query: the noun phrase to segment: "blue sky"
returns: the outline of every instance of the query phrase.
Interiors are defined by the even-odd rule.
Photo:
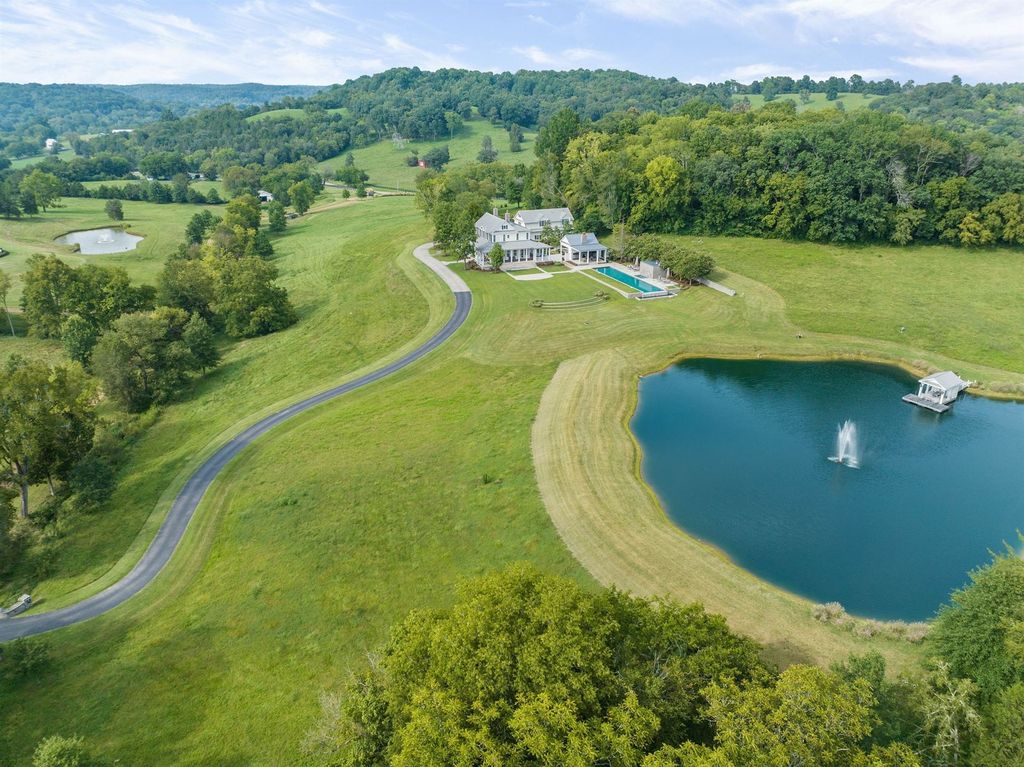
[[[1024,79],[1024,2],[1020,0],[697,0],[511,0],[503,2],[380,0],[297,0],[137,2],[132,0],[0,0],[0,80],[20,82],[241,82],[328,84],[395,66],[460,67],[497,71],[522,69],[620,68],[693,82],[721,81],[732,78],[745,82],[770,74],[823,76],[858,72],[866,78],[945,80],[957,73],[969,82]]]

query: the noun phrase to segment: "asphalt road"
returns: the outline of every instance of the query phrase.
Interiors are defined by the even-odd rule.
[[[450,338],[467,319],[472,303],[472,295],[464,281],[429,255],[430,243],[416,249],[415,256],[443,280],[453,291],[456,302],[454,311],[444,327],[422,345],[399,359],[363,376],[305,399],[264,418],[221,447],[192,474],[174,501],[164,521],[150,545],[133,569],[121,579],[104,590],[75,604],[48,612],[32,614],[31,610],[19,616],[0,620],[0,641],[39,634],[82,622],[100,615],[123,603],[146,587],[161,571],[170,559],[181,540],[193,515],[211,484],[228,463],[250,444],[283,422],[314,407],[390,376],[428,354]]]

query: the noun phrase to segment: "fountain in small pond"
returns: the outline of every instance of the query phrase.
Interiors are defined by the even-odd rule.
[[[859,468],[860,462],[860,454],[858,442],[856,424],[847,419],[838,429],[836,441],[835,455],[828,457],[830,461],[853,468]]]

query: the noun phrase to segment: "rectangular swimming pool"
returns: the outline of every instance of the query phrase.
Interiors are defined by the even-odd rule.
[[[596,267],[596,271],[615,280],[643,293],[665,292],[663,289],[643,280],[637,278],[619,269],[612,266]]]

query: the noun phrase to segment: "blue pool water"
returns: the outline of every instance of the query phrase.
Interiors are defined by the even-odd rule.
[[[663,289],[635,277],[611,266],[597,267],[596,271],[630,287],[641,292],[646,293],[662,292]]]
[[[669,516],[686,531],[721,548],[742,566],[772,582],[818,602],[839,601],[853,613],[877,618],[917,620],[931,616],[952,590],[964,584],[971,569],[990,561],[989,551],[1003,552],[1005,543],[1019,550],[1018,530],[1024,531],[1024,405],[967,396],[958,400],[951,411],[941,416],[900,401],[903,394],[916,389],[916,380],[894,368],[841,362],[815,363],[706,360],[689,361],[642,379],[633,429],[643,449],[643,474],[658,494]],[[837,427],[847,419],[856,423],[861,452],[858,470],[827,461],[836,449]]]

